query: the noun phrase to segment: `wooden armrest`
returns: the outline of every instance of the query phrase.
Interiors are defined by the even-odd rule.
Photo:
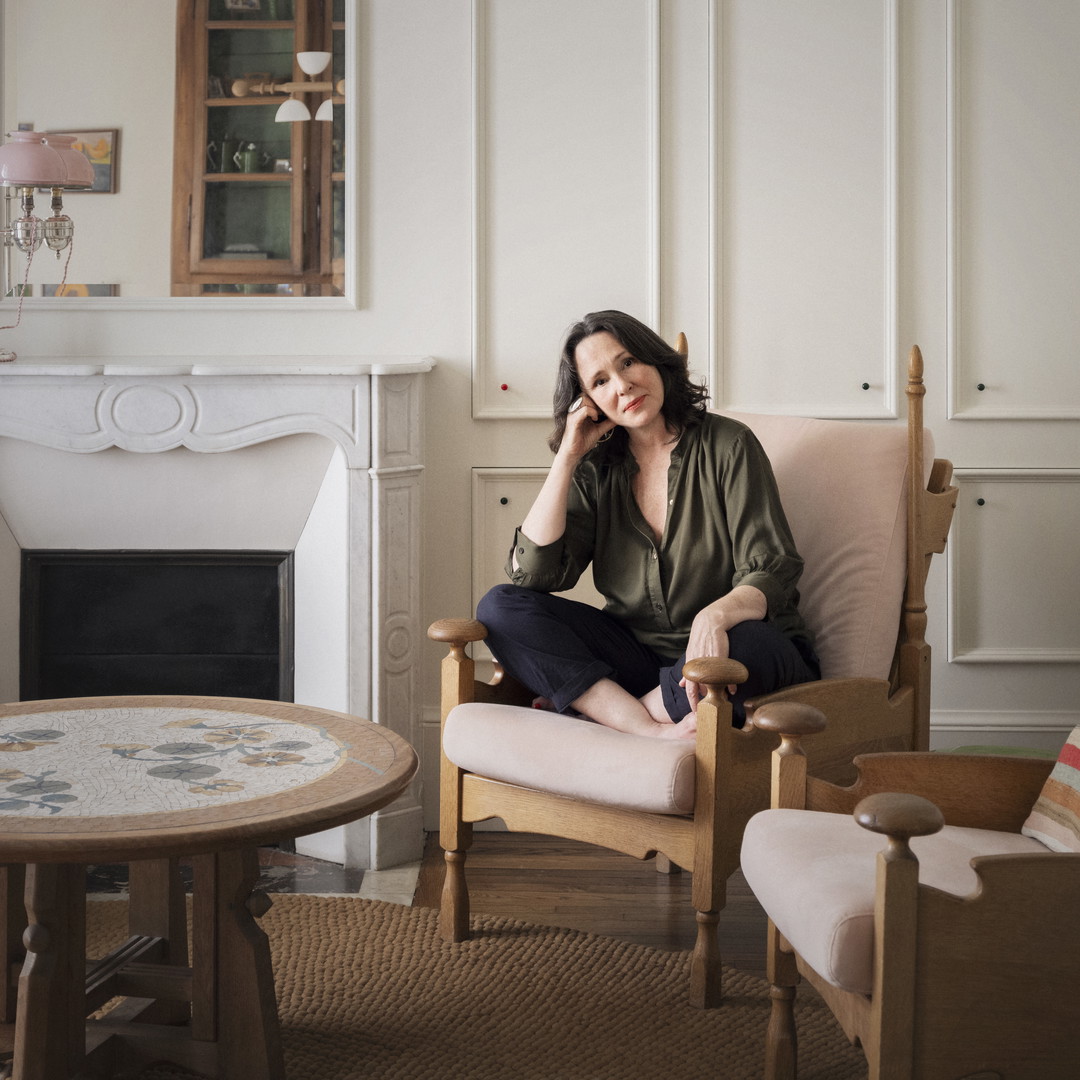
[[[683,675],[687,680],[720,689],[730,684],[741,684],[749,678],[749,671],[738,661],[713,657],[704,657],[687,661],[683,668]]]
[[[771,754],[770,805],[774,808],[805,809],[807,785],[807,757],[801,744],[803,736],[817,734],[826,728],[825,714],[812,706],[796,702],[772,702],[758,709],[747,722],[746,729],[757,729],[770,735],[780,735],[780,743]]]
[[[906,752],[860,755],[854,759],[860,776],[852,787],[842,788],[817,780],[807,779],[806,809],[851,812],[859,801],[870,795],[883,792],[902,792],[920,796],[937,805],[948,825],[1019,832],[1054,765],[1050,759],[986,755],[960,755],[941,752]]]
[[[445,618],[437,620],[431,624],[428,630],[428,635],[430,639],[443,642],[459,648],[468,643],[484,640],[487,636],[487,629],[482,623],[475,619]]]
[[[916,795],[894,792],[884,792],[867,797],[858,803],[854,812],[855,819],[861,827],[873,832],[886,835],[891,839],[905,842],[914,836],[930,835],[941,830],[945,822],[940,809],[931,801]]]
[[[790,701],[775,701],[764,704],[755,711],[752,718],[752,724],[764,730],[785,737],[798,737],[815,734],[826,729],[826,720],[824,714],[818,709],[802,703]]]

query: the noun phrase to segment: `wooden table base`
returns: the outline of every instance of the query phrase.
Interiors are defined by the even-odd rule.
[[[210,1077],[284,1080],[284,1067],[268,941],[255,919],[269,910],[269,897],[253,890],[259,874],[255,849],[194,856],[191,965],[188,960],[186,901],[176,859],[130,863],[129,940],[88,969],[85,957],[85,867],[71,864],[31,864],[25,871],[25,960],[18,978],[14,1023],[13,1080],[72,1080],[77,1077],[116,1077],[164,1060]],[[117,996],[124,999],[97,1020],[87,1017]],[[8,894],[19,885],[17,869],[8,867]],[[8,922],[8,937],[19,922],[14,915]],[[18,906],[10,895],[5,899],[14,914]],[[15,951],[7,941],[9,960]]]
[[[401,796],[419,769],[414,748],[393,732],[357,716],[290,702],[178,695],[149,695],[60,699],[0,704],[0,739],[21,757],[0,781],[8,783],[0,814],[0,1007],[14,1040],[13,1076],[20,1080],[64,1080],[131,1075],[143,1066],[164,1060],[221,1080],[283,1080],[284,1066],[268,941],[256,921],[270,905],[258,891],[257,846],[332,828],[374,813]],[[131,868],[129,940],[86,972],[84,863],[125,863]],[[195,871],[189,960],[185,899],[176,859],[191,857]],[[45,786],[23,780],[50,776]]]

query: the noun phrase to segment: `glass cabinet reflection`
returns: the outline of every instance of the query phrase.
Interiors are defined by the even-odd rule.
[[[344,0],[182,0],[178,5],[176,147],[173,211],[172,293],[179,296],[229,295],[337,296],[343,294],[345,217],[344,192]]]

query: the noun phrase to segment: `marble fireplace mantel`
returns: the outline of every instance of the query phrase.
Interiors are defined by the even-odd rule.
[[[415,744],[415,664],[419,653],[420,483],[423,466],[422,378],[435,364],[430,358],[160,356],[81,359],[41,357],[0,364],[0,436],[82,455],[115,448],[141,455],[183,448],[196,453],[223,453],[298,434],[322,436],[341,448],[347,470],[348,550],[342,562],[348,614],[348,711],[386,725]],[[422,814],[418,792],[413,791],[373,817],[309,839],[307,852],[354,866],[385,867],[420,858],[422,847]]]

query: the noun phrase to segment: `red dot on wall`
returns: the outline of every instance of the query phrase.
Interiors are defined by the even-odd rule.
[[[504,383],[500,385],[500,390],[504,391],[508,390],[508,384]]]

